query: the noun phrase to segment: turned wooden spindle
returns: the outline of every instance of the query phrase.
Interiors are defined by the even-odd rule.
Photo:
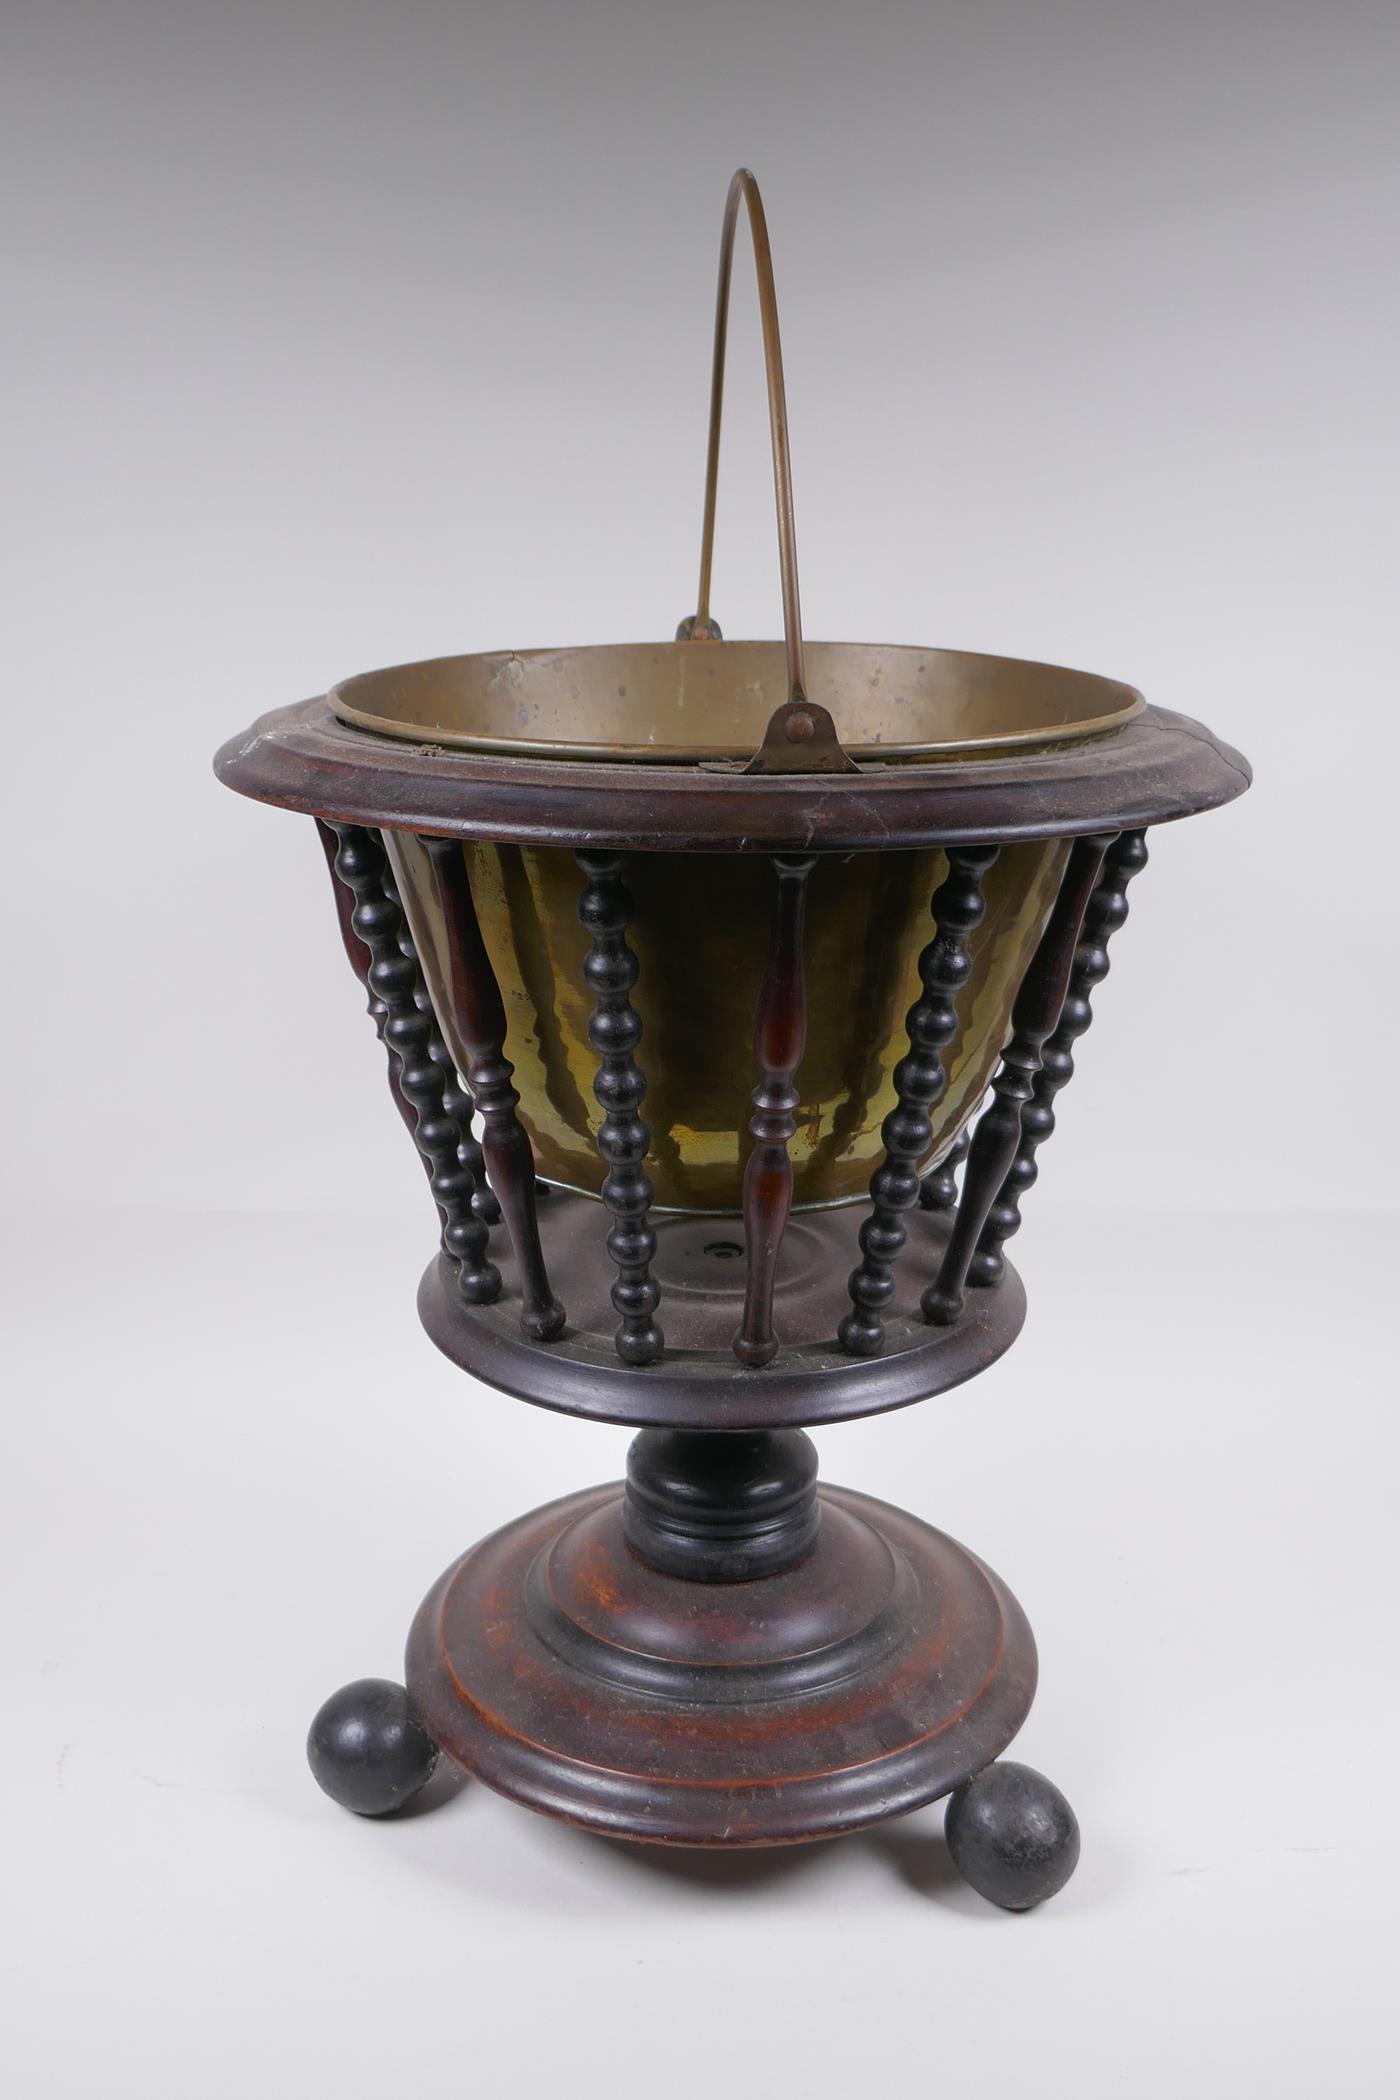
[[[339,927],[344,950],[354,972],[366,993],[367,1010],[382,1044],[388,1010],[369,983],[373,958],[367,945],[352,926],[357,897],[337,869],[340,840],[336,828],[322,818],[315,818],[316,828],[331,877]],[[399,1113],[411,1135],[415,1133],[417,1119],[399,1084],[397,1059],[389,1055],[387,1062],[390,1090]],[[426,1173],[431,1175],[432,1163],[420,1150],[418,1155]]]
[[[500,1223],[500,1207],[487,1181],[483,1152],[473,1133],[475,1106],[459,1074],[437,1018],[429,991],[420,971],[418,1003],[429,1022],[429,1051],[444,1073],[444,1102],[449,1113],[455,1116],[463,1133],[459,1156],[472,1175],[474,1187],[472,1206],[477,1216],[488,1226]],[[401,945],[417,964],[419,960],[406,910]],[[386,893],[404,908],[392,867],[385,872]]]
[[[794,1081],[805,1047],[807,1017],[803,947],[807,885],[815,857],[776,856],[773,861],[775,880],[767,960],[755,1018],[754,1055],[760,1079],[752,1094],[753,1111],[748,1127],[754,1141],[741,1186],[746,1258],[746,1286],[742,1320],[732,1346],[740,1363],[758,1369],[772,1361],[780,1345],[773,1325],[773,1300],[778,1258],[791,1204],[793,1173],[787,1146],[797,1127],[794,1111],[800,1099]]]
[[[472,1134],[473,1103],[461,1083],[435,1017],[405,914],[400,945],[418,971],[417,1003],[429,1022],[429,1052],[444,1072],[444,1108],[458,1123],[462,1135],[458,1157],[473,1179],[472,1209],[487,1227],[500,1221],[499,1206],[486,1181],[483,1156]],[[383,1042],[387,1010],[369,985],[371,952],[353,929],[354,893],[338,876],[335,864],[340,844],[334,827],[318,817],[315,822],[330,873],[344,949],[355,973],[367,993],[367,1009]],[[392,1096],[411,1135],[416,1133],[417,1118],[399,1083],[396,1059],[388,1059],[388,1076]],[[403,907],[386,859],[384,886],[386,896]],[[430,1178],[433,1163],[419,1148],[418,1157]]]
[[[438,1024],[425,985],[422,1004],[430,1023],[429,1051],[444,1073],[444,1102],[448,1112],[456,1117],[462,1134],[459,1156],[473,1179],[472,1208],[487,1227],[501,1222],[500,1206],[487,1181],[483,1150],[473,1134],[474,1104],[456,1069],[455,1063]]]
[[[924,1177],[920,1190],[920,1207],[926,1211],[941,1213],[953,1210],[956,1206],[958,1190],[957,1171],[966,1159],[970,1144],[970,1132],[965,1129],[942,1160]]]
[[[653,1191],[645,1166],[651,1135],[640,1113],[647,1086],[635,1056],[643,1025],[628,996],[638,976],[638,962],[625,937],[634,902],[622,878],[623,859],[619,854],[578,851],[575,857],[586,878],[578,914],[592,941],[583,972],[596,1004],[588,1025],[589,1039],[600,1060],[593,1090],[604,1116],[597,1134],[598,1149],[607,1170],[600,1194],[613,1220],[605,1242],[618,1271],[610,1299],[621,1320],[614,1337],[617,1354],[625,1364],[639,1366],[655,1361],[665,1343],[655,1316],[661,1293],[649,1270],[658,1245],[648,1217]]]
[[[504,1053],[506,1018],[500,991],[481,933],[460,842],[428,835],[421,840],[430,862],[445,927],[448,968],[447,994],[457,1035],[467,1054],[466,1082],[483,1122],[482,1146],[490,1182],[500,1204],[520,1274],[522,1294],[521,1327],[529,1339],[553,1341],[564,1330],[565,1312],[550,1290],[539,1231],[533,1149],[517,1113],[518,1094],[512,1083],[513,1066]]]
[[[1107,852],[1100,878],[1087,907],[1059,1022],[1045,1048],[1030,1100],[1024,1106],[1018,1150],[987,1219],[969,1269],[968,1282],[975,1287],[987,1287],[999,1281],[1005,1267],[1002,1245],[1020,1228],[1022,1199],[1038,1177],[1037,1151],[1055,1129],[1054,1100],[1074,1075],[1074,1045],[1092,1024],[1092,993],[1109,972],[1108,941],[1128,917],[1127,886],[1146,864],[1148,853],[1143,830],[1123,832]]]
[[[861,1260],[847,1281],[853,1309],[841,1320],[837,1338],[848,1353],[860,1356],[878,1355],[884,1343],[883,1317],[894,1294],[893,1267],[908,1238],[903,1216],[920,1198],[919,1162],[928,1151],[933,1134],[929,1111],[948,1085],[941,1054],[958,1028],[955,997],[972,971],[967,939],[985,915],[982,877],[997,855],[996,847],[950,848],[947,875],[930,904],[936,930],[917,961],[923,991],[907,1015],[909,1050],[894,1068],[896,1104],[881,1124],[884,1153],[870,1181],[871,1210],[858,1231]]]
[[[502,1278],[487,1254],[487,1226],[474,1210],[475,1178],[462,1156],[462,1126],[445,1098],[445,1076],[431,1049],[433,1025],[426,1003],[421,972],[399,903],[390,886],[387,860],[379,834],[359,826],[330,826],[337,844],[332,867],[339,901],[342,889],[353,901],[348,920],[341,918],[347,954],[366,988],[372,1015],[389,1057],[391,1087],[428,1170],[430,1186],[441,1217],[443,1250],[454,1263],[458,1290],[472,1304],[492,1303],[500,1294]]]
[[[959,1205],[936,1279],[921,1295],[921,1308],[927,1321],[949,1326],[961,1316],[969,1268],[986,1219],[1009,1170],[1019,1142],[1023,1108],[1031,1097],[1044,1046],[1060,1017],[1084,913],[1113,833],[1088,835],[1074,843],[1050,917],[1018,993],[1012,1013],[1012,1035],[993,1083],[990,1101],[979,1120],[969,1148]]]

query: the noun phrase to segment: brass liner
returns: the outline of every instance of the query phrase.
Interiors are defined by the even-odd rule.
[[[752,756],[788,690],[783,643],[708,640],[610,645],[455,656],[401,665],[348,678],[328,695],[334,712],[349,724],[395,738],[525,756],[658,763],[745,762]],[[808,643],[805,648],[812,696],[833,713],[845,751],[860,761],[905,762],[1047,744],[1109,732],[1140,714],[1145,702],[1134,688],[1101,676],[1040,663],[957,651],[874,644]]]
[[[737,1211],[747,1150],[753,1021],[767,945],[773,874],[765,856],[639,853],[626,863],[636,916],[627,936],[641,967],[632,1000],[645,1025],[639,1060],[649,1085],[644,1114],[652,1132],[649,1168],[658,1208],[720,1213]],[[822,856],[811,876],[807,921],[808,1040],[800,1072],[799,1130],[790,1145],[797,1208],[861,1199],[881,1153],[880,1124],[895,1102],[892,1069],[908,1047],[904,1018],[921,991],[916,959],[933,932],[929,904],[948,864],[941,850]],[[576,914],[583,878],[568,850],[472,842],[461,847],[509,1022],[506,1042],[541,1177],[595,1196],[604,1176],[594,1141],[600,1114],[591,1089],[598,1061],[586,1035],[591,1003],[582,975],[588,941]],[[949,1085],[933,1112],[929,1165],[952,1145],[985,1090],[1007,1036],[1016,991],[1054,900],[1069,848],[1052,839],[1005,846],[985,878],[986,916],[971,938],[972,974],[957,999],[958,1029],[944,1056]],[[466,1062],[448,1002],[446,935],[426,852],[413,834],[385,831],[385,840],[443,1032],[459,1064]]]

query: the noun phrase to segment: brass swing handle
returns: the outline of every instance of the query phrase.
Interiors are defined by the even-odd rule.
[[[752,237],[762,331],[774,475],[789,697],[773,712],[759,750],[746,769],[750,773],[859,770],[840,744],[830,711],[807,696],[800,605],[788,424],[776,294],[766,216],[754,174],[741,167],[731,180],[722,223],[716,305],[703,525],[696,613],[677,628],[677,640],[719,640],[720,632],[709,611],[733,248],[740,201],[746,205]]]

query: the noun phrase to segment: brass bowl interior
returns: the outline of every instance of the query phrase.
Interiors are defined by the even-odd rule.
[[[333,712],[354,726],[402,739],[532,757],[689,763],[747,759],[758,749],[772,711],[788,697],[784,645],[775,641],[693,641],[664,644],[640,643],[446,657],[360,674],[331,689]],[[867,644],[811,643],[806,649],[810,697],[829,708],[846,751],[856,758],[909,761],[1057,742],[1116,729],[1142,710],[1145,702],[1132,687],[1100,676],[1034,662],[955,651]]]

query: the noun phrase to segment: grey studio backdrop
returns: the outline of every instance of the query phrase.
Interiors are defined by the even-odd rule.
[[[1377,1896],[1397,1862],[1369,1810],[1397,1717],[1378,1602],[1392,1576],[1388,1309],[1394,1269],[1396,341],[1398,15],[1390,5],[822,4],[243,4],[10,0],[0,32],[4,293],[7,1263],[11,1378],[3,1478],[10,1838],[6,1972],[19,1989],[8,2049],[18,2094],[380,2092],[388,2082],[640,2093],[661,2049],[673,2092],[887,2089],[935,2074],[964,2091],[1220,2092],[1384,2091]],[[1029,1604],[1045,1670],[1024,1753],[1063,1782],[1085,1821],[1085,1865],[1055,1909],[1024,1925],[978,1913],[941,1872],[937,1814],[806,1859],[661,1865],[552,1828],[473,1792],[383,1831],[338,1818],[300,1769],[300,1735],[318,1698],[350,1675],[392,1672],[417,1597],[469,1539],[534,1501],[620,1470],[623,1435],[537,1415],[471,1386],[432,1354],[412,1311],[433,1222],[342,953],[312,828],[221,793],[208,758],[243,721],[361,668],[449,651],[667,636],[694,596],[714,254],[726,180],[745,161],[765,186],[784,322],[806,628],[815,637],[934,642],[1102,670],[1210,723],[1253,758],[1257,788],[1229,812],[1158,834],[1017,1249],[1033,1308],[1018,1352],[966,1395],[822,1437],[824,1473],[894,1497],[984,1550]],[[729,635],[777,632],[778,587],[756,314],[740,255],[713,605]]]

